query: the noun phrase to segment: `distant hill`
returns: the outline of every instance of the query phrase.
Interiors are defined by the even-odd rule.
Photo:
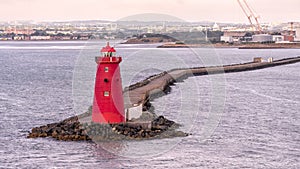
[[[126,44],[136,44],[153,43],[163,43],[170,42],[174,42],[178,41],[176,39],[171,37],[167,35],[158,34],[154,34],[146,33],[147,34],[136,35],[133,37],[129,39],[125,42],[123,43]]]

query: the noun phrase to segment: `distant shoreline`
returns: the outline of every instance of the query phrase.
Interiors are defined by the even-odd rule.
[[[131,38],[121,44],[163,44],[156,47],[159,48],[228,48],[249,49],[300,49],[300,42],[280,43],[231,43],[219,42],[215,43],[205,42],[201,44],[188,44],[183,42],[179,43],[176,43],[174,39],[168,39],[164,37],[144,37],[140,38]]]
[[[59,41],[67,41],[65,42],[72,41],[87,41],[92,39],[85,40],[87,39],[77,39],[79,40],[73,39],[69,39],[71,40],[0,40],[0,42],[44,42]]]
[[[267,44],[259,43],[255,43],[239,44],[219,43],[213,43],[193,44],[177,44],[173,42],[163,42],[164,44],[160,42],[152,41],[154,42],[144,42],[136,41],[134,42],[130,41],[126,41],[121,43],[122,44],[132,44],[130,45],[137,44],[135,45],[143,44],[141,45],[150,44],[158,44],[157,48],[228,48],[249,49],[300,49],[300,42],[288,43],[265,43]],[[85,40],[81,39],[73,40],[75,39],[71,40],[0,40],[0,44],[2,42],[55,42],[79,42],[92,41],[96,39]],[[118,39],[111,40],[103,39],[102,39],[100,40],[107,41],[113,41]]]
[[[229,48],[248,49],[300,49],[300,43],[289,43],[283,44],[279,43],[269,44],[260,44],[256,43],[250,44],[252,43],[246,44],[235,44],[221,43],[217,43],[215,44],[164,44],[157,47],[158,48]]]

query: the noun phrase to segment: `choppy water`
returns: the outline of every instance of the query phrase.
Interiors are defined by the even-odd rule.
[[[0,117],[0,168],[284,168],[300,168],[300,114],[299,63],[255,71],[210,76],[194,77],[172,87],[172,93],[153,101],[157,114],[162,114],[183,124],[181,130],[192,133],[190,137],[136,142],[114,142],[97,144],[84,142],[60,142],[49,138],[43,139],[25,139],[26,134],[32,127],[58,121],[76,114],[80,110],[86,110],[84,106],[80,109],[77,103],[80,97],[76,95],[82,89],[87,97],[91,97],[91,92],[85,92],[86,88],[77,81],[72,81],[74,72],[74,77],[87,77],[87,88],[93,88],[92,83],[93,74],[82,74],[79,64],[91,71],[95,70],[93,57],[97,54],[94,50],[88,50],[84,42],[0,42]],[[151,45],[117,45],[117,51],[125,58],[121,65],[124,86],[137,81],[151,74],[177,67],[187,67],[239,63],[251,61],[253,57],[259,56],[279,58],[300,56],[300,49],[252,50],[224,49],[156,49]],[[87,105],[91,100],[84,100],[82,105]],[[72,85],[76,88],[72,96]],[[90,42],[88,46],[97,45]],[[100,43],[98,49],[105,43]]]

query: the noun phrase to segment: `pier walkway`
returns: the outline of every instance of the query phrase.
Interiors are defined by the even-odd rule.
[[[149,97],[149,96],[153,95],[158,94],[165,91],[167,87],[172,84],[192,76],[199,76],[203,75],[216,74],[247,71],[262,69],[266,68],[271,67],[295,63],[300,62],[300,57],[295,57],[293,58],[289,58],[278,60],[271,62],[251,62],[242,64],[238,64],[222,66],[200,67],[179,69],[175,69],[158,74],[150,77],[142,81],[130,86],[125,89],[123,94],[124,98],[125,108],[130,108],[145,103]]]

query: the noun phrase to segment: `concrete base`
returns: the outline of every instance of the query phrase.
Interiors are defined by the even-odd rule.
[[[126,109],[126,120],[128,121],[140,118],[143,112],[143,105],[141,104],[139,105],[137,105],[137,106]]]

